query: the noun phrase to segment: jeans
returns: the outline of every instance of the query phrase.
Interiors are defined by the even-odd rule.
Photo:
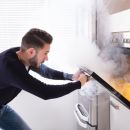
[[[22,119],[16,112],[7,105],[3,106],[0,110],[0,128],[3,130],[31,130],[29,127]]]

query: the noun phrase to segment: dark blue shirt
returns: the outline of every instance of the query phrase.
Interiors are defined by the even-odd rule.
[[[72,82],[66,84],[60,85],[52,85],[46,84],[35,78],[31,75],[29,74],[24,65],[18,58],[15,52],[19,50],[19,48],[12,48],[0,53],[0,105],[4,105],[8,103],[17,96],[20,91],[23,90],[24,90],[37,96],[43,99],[50,99],[60,97],[65,95],[77,89],[81,88],[81,84],[80,81]],[[48,67],[43,64],[42,65],[39,69],[38,69],[31,67],[28,68],[38,73],[47,78],[62,80],[65,80],[64,73],[59,71],[57,71]]]

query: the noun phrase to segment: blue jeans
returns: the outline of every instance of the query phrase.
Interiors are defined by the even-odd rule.
[[[0,109],[0,128],[3,130],[31,130],[29,127],[22,119],[16,112],[7,105],[4,105],[6,106],[2,106],[4,107]]]

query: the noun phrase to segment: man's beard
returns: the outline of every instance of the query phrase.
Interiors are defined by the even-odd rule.
[[[30,66],[38,68],[36,67],[38,67],[37,64],[38,66],[37,59],[37,55],[36,55],[30,59],[29,58],[29,62]]]

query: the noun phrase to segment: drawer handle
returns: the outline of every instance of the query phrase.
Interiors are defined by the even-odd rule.
[[[97,130],[97,125],[93,125],[89,123],[89,116],[87,111],[82,104],[76,104],[75,108],[76,108],[74,111],[75,116],[78,122],[81,127],[86,128],[89,126],[91,127],[95,127],[96,130]]]
[[[84,128],[88,128],[88,124],[83,122],[80,120],[76,110],[74,110],[74,113],[76,118],[79,125]]]
[[[78,114],[82,120],[87,121],[89,120],[89,116],[87,111],[82,104],[76,104],[75,108],[76,106],[76,110]]]

